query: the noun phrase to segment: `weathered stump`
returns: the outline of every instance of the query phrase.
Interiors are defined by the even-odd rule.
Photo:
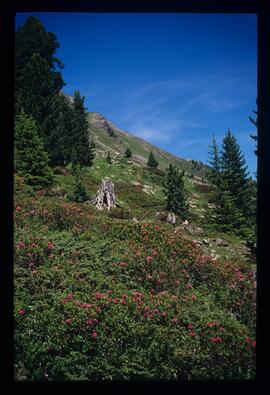
[[[102,210],[104,207],[110,210],[110,208],[116,208],[117,203],[116,200],[116,196],[114,190],[114,184],[109,180],[103,179],[99,190],[98,191],[96,196],[91,201],[91,202],[98,210]]]

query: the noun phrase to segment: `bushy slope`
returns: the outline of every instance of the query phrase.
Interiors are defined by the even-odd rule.
[[[98,158],[94,168],[85,171],[84,178],[89,190],[94,193],[104,175],[114,171],[117,177],[116,192],[120,200],[124,202],[124,209],[111,212],[98,212],[88,204],[67,203],[65,195],[72,187],[73,178],[67,168],[61,170],[67,174],[56,176],[56,184],[52,190],[34,192],[26,186],[21,178],[15,177],[14,289],[16,378],[22,380],[120,380],[143,379],[253,378],[255,374],[255,305],[256,287],[255,274],[250,263],[239,259],[226,259],[214,260],[208,256],[181,230],[155,220],[155,212],[163,203],[161,189],[162,174],[146,173],[143,167],[134,166],[129,174],[130,164],[121,163],[106,167],[103,159]],[[142,184],[145,176],[155,190],[155,195],[143,192],[142,186],[130,184],[139,177]],[[123,211],[138,215],[139,222],[121,218]]]

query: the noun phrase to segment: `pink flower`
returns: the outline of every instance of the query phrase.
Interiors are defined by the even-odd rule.
[[[19,244],[19,248],[21,248],[21,249],[25,247],[25,244],[24,243],[20,241]]]
[[[173,323],[177,323],[178,321],[177,317],[174,317],[172,320]]]
[[[193,288],[192,284],[188,283],[186,286],[187,289],[192,289]]]
[[[21,207],[19,206],[17,206],[15,210],[16,211],[18,212],[21,211]]]
[[[195,331],[194,333],[193,331],[188,334],[188,335],[192,337],[195,337],[196,336]]]
[[[122,305],[127,305],[127,304],[126,300],[122,299],[121,302]]]
[[[146,259],[147,263],[151,263],[153,261],[153,257],[151,256],[147,256]]]
[[[180,285],[180,281],[178,280],[176,280],[175,283],[176,285]]]
[[[98,337],[98,333],[95,331],[93,331],[91,335],[92,338],[95,339]]]
[[[254,341],[256,340],[252,341],[252,345],[255,349],[256,345],[256,341]]]
[[[65,320],[66,325],[71,325],[72,321],[71,319],[66,319],[68,320]]]
[[[93,321],[94,320],[90,319],[86,321],[87,325],[89,326],[93,325]]]
[[[209,338],[210,341],[215,342],[221,342],[223,339],[221,337],[217,336],[215,337],[213,337]]]
[[[193,293],[192,298],[193,301],[197,299],[195,295]]]
[[[208,322],[207,325],[207,327],[211,327],[220,325],[220,323],[218,322]]]
[[[69,300],[73,299],[73,294],[71,293],[69,293],[66,298]]]
[[[50,251],[51,250],[54,248],[54,244],[50,242],[49,242],[47,247]]]
[[[22,316],[25,315],[26,311],[24,309],[20,309],[18,313],[18,314]]]
[[[191,323],[188,324],[188,329],[191,330],[193,329],[193,324]]]
[[[119,265],[120,267],[124,267],[128,265],[126,262],[120,262]]]

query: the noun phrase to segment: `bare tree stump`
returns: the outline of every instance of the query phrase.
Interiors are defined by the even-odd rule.
[[[98,210],[102,210],[105,206],[109,211],[110,209],[111,208],[116,208],[117,203],[116,200],[116,196],[114,190],[114,184],[109,180],[103,179],[100,188],[97,193],[97,194],[94,199],[91,200],[91,202]]]

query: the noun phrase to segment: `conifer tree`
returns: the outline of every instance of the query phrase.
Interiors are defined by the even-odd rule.
[[[15,43],[15,109],[17,114],[23,111],[34,117],[40,127],[50,112],[50,105],[52,96],[58,94],[64,85],[61,72],[55,68],[57,67],[61,70],[63,67],[61,60],[56,57],[55,53],[59,45],[55,33],[47,32],[41,22],[37,18],[30,16],[23,25],[16,30]]]
[[[258,113],[257,111],[253,111],[253,112],[256,116],[256,118],[255,119],[250,116],[249,117],[250,122],[255,125],[256,129],[257,129],[258,124],[258,120],[257,119]],[[258,138],[257,135],[257,134],[250,134],[250,136],[256,143]],[[254,152],[256,156],[258,153],[257,146],[255,151]],[[256,103],[257,105],[257,101],[256,99]]]
[[[109,151],[107,154],[106,160],[108,164],[112,164],[112,160]]]
[[[209,156],[209,161],[210,169],[208,173],[208,177],[212,184],[215,185],[219,185],[220,175],[220,159],[218,147],[216,141],[215,137],[213,134],[212,145],[209,146],[210,150],[208,153],[210,157]]]
[[[166,209],[175,213],[179,215],[185,219],[188,214],[188,204],[185,189],[183,177],[184,177],[184,171],[180,172],[175,165],[170,164],[167,173],[163,188],[166,198]]]
[[[232,134],[229,129],[223,140],[222,149],[220,155],[214,138],[210,153],[210,171],[209,176],[212,186],[209,200],[210,206],[207,211],[207,219],[208,223],[216,225],[220,230],[227,231],[233,231],[238,234],[247,235],[248,229],[254,225],[255,218],[254,215],[254,205],[251,201],[250,196],[251,192],[247,169],[245,165],[245,159],[235,138]]]
[[[147,161],[147,166],[154,168],[156,168],[158,166],[159,162],[158,162],[153,154],[152,150],[149,155],[148,162]]]
[[[125,152],[125,157],[128,158],[132,157],[132,150],[131,152],[130,148],[127,148]]]
[[[44,149],[44,145],[42,139],[39,135],[36,123],[32,117],[24,113],[18,114],[15,119],[15,170],[24,177],[26,183],[36,188],[49,186],[53,182],[52,171],[48,163],[48,156]]]
[[[89,129],[88,118],[86,110],[84,106],[84,99],[86,98],[81,96],[79,91],[75,91],[73,98],[73,120],[72,124],[73,126],[70,138],[70,146],[72,150],[71,155],[71,162],[79,164],[82,166],[92,166],[95,154],[94,150],[95,146],[94,141],[90,142],[89,135]]]
[[[81,171],[81,166],[77,164],[73,164],[72,169],[73,174],[75,178],[74,189],[72,194],[67,196],[68,200],[73,201],[80,203],[82,203],[89,200],[90,199],[90,195],[89,195],[83,182]]]
[[[225,189],[230,195],[235,197],[236,207],[245,213],[249,196],[248,179],[248,175],[247,168],[244,156],[241,152],[240,147],[230,130],[229,129],[223,140],[222,148],[221,161],[222,180],[223,186],[223,190]]]
[[[66,95],[61,93],[55,97],[52,102],[52,111],[46,119],[42,127],[43,135],[45,135],[45,148],[50,154],[50,161],[53,166],[60,165],[65,165],[71,161],[72,144],[73,130],[74,114],[72,106]]]

